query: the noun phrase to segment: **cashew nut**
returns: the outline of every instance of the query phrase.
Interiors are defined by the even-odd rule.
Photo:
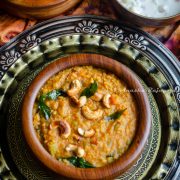
[[[82,85],[80,81],[78,80],[73,80],[71,83],[71,87],[67,92],[69,96],[73,96],[77,95],[78,91],[81,89]]]
[[[81,96],[79,99],[79,101],[78,106],[81,107],[85,105],[87,101],[87,100],[86,96]]]
[[[77,107],[81,107],[85,105],[87,101],[87,100],[86,96],[82,96],[78,99],[77,97],[73,96],[70,98],[79,106]]]
[[[95,101],[101,101],[101,100],[103,96],[103,94],[96,92],[91,98]]]
[[[78,157],[83,157],[85,153],[84,149],[80,147],[79,147],[76,145],[70,144],[66,146],[65,150],[69,152],[73,152],[71,151],[75,152]]]
[[[75,103],[80,107],[84,106],[86,104],[87,100],[86,96],[82,96],[78,99],[77,97],[78,93],[82,86],[81,82],[78,80],[73,80],[71,84],[71,90],[70,88],[67,92],[68,94]]]
[[[110,99],[111,95],[109,94],[105,94],[103,98],[103,103],[105,107],[110,108]]]
[[[94,129],[90,129],[92,130],[85,131],[84,136],[85,137],[92,137],[95,133]]]
[[[95,133],[94,129],[86,130],[85,132],[82,128],[78,128],[78,132],[81,136],[85,137],[89,138],[87,137],[92,137]]]
[[[85,131],[81,128],[78,128],[78,131],[79,135],[84,136]]]
[[[70,144],[66,146],[65,150],[68,151],[68,152],[77,150],[77,146],[72,144]]]
[[[103,113],[104,112],[100,109],[99,109],[95,111],[90,110],[89,107],[85,106],[83,106],[82,109],[82,113],[84,116],[86,118],[90,120],[95,119],[100,119],[102,117]]]
[[[71,89],[80,89],[82,86],[82,84],[79,80],[75,79],[77,80],[73,80],[71,84]]]
[[[77,156],[79,157],[83,157],[85,153],[84,149],[80,147],[78,147],[77,150]]]
[[[59,126],[60,134],[65,138],[67,138],[71,133],[71,129],[69,124],[65,121],[61,121],[59,122]]]
[[[71,100],[72,99],[74,103],[79,104],[79,99],[75,96],[71,96]]]

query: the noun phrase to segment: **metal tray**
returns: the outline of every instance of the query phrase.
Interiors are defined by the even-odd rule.
[[[112,58],[126,65],[130,68],[138,75],[147,91],[151,107],[153,118],[151,132],[147,143],[141,156],[135,165],[129,170],[116,179],[178,179],[178,168],[180,161],[179,142],[180,132],[179,128],[180,116],[180,64],[174,56],[157,40],[148,34],[140,30],[110,19],[94,16],[77,16],[75,17],[57,18],[46,21],[37,25],[31,29],[22,33],[0,49],[0,146],[1,150],[0,155],[0,177],[3,179],[53,179],[57,177],[54,173],[46,169],[33,155],[25,142],[22,132],[20,114],[21,102],[26,89],[38,72],[44,68],[47,64],[60,58],[75,53],[92,53],[101,54]]]

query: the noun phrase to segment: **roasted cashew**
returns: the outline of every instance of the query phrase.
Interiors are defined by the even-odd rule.
[[[88,108],[90,107],[84,106],[82,108],[82,113],[84,116],[86,118],[90,120],[96,119],[100,119],[102,117],[103,113],[103,111],[99,109],[100,110],[93,111]]]
[[[75,96],[71,96],[71,98],[74,103],[78,105],[79,103],[79,99]]]
[[[71,83],[71,87],[67,92],[67,93],[70,97],[75,96],[76,96],[80,89],[81,89],[82,85],[82,83],[78,80],[73,80]]]
[[[76,153],[78,157],[83,157],[85,153],[84,149],[80,147],[79,148],[78,146],[77,151]]]
[[[79,80],[75,79],[77,80],[73,80],[71,83],[71,89],[80,89],[82,86],[82,84]]]
[[[86,96],[82,96],[78,99],[77,97],[78,93],[82,86],[81,82],[78,80],[73,80],[71,84],[71,90],[70,88],[67,92],[68,94],[75,103],[80,107],[84,106],[86,104],[87,100]]]
[[[96,92],[91,98],[92,100],[97,101],[101,101],[101,100],[103,96],[103,94]]]
[[[76,151],[77,150],[77,146],[72,144],[70,144],[66,146],[65,150],[69,152],[72,151]]]
[[[70,123],[68,123],[65,121],[61,121],[59,122],[59,126],[60,134],[65,138],[67,138],[71,133],[71,128],[69,124]]]
[[[78,131],[79,135],[84,136],[85,131],[81,128],[78,128]]]
[[[86,96],[82,96],[78,99],[77,97],[73,96],[71,98],[73,101],[74,102],[79,106],[77,107],[81,107],[85,105],[87,101],[87,100]]]
[[[95,133],[94,129],[90,129],[90,130],[85,131],[84,136],[85,137],[92,137]]]
[[[111,95],[109,94],[105,94],[103,98],[103,103],[105,107],[110,108],[110,99]]]
[[[76,145],[70,144],[66,146],[65,150],[69,152],[75,152],[78,157],[83,157],[85,153],[84,149],[80,147],[79,147]]]
[[[79,98],[78,105],[80,107],[81,107],[85,105],[87,101],[87,100],[86,96],[82,96]]]
[[[78,132],[81,136],[85,137],[89,138],[87,137],[92,137],[95,133],[94,129],[86,130],[86,131],[81,128],[78,128]]]

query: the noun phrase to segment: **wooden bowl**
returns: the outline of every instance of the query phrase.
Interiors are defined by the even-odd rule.
[[[79,54],[62,58],[50,64],[38,74],[29,87],[24,97],[22,108],[22,122],[24,135],[27,142],[34,153],[41,162],[50,169],[57,173],[57,177],[60,177],[62,175],[72,179],[102,179],[107,178],[107,179],[116,177],[124,172],[132,166],[136,162],[144,147],[150,131],[151,125],[151,113],[148,98],[141,84],[135,74],[129,69],[125,66],[118,62],[107,57],[101,55],[91,54]],[[33,121],[32,112],[34,103],[37,95],[40,89],[47,80],[52,76],[60,71],[78,65],[90,65],[102,68],[112,72],[122,79],[127,84],[128,88],[133,89],[140,90],[133,94],[137,103],[138,111],[138,124],[135,136],[132,143],[126,152],[117,160],[112,163],[102,167],[85,169],[72,167],[58,161],[51,156],[45,149],[41,144],[36,135],[33,125]]]
[[[54,17],[69,10],[79,3],[82,0],[1,0],[0,2],[0,6],[2,6],[4,10],[8,11],[11,14],[24,18],[25,18],[46,19]]]

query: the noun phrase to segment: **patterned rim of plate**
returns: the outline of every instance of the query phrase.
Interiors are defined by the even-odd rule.
[[[0,49],[2,53],[0,61],[1,67],[0,73],[2,79],[0,85],[1,89],[0,104],[2,104],[6,90],[10,86],[11,82],[6,82],[6,78],[11,75],[11,71],[7,70],[11,67],[12,71],[17,69],[21,70],[23,67],[19,68],[17,64],[19,59],[25,53],[29,53],[31,48],[35,49],[38,44],[42,43],[46,40],[67,34],[76,34],[76,36],[83,34],[90,35],[87,37],[91,39],[90,43],[98,45],[104,43],[104,47],[108,47],[107,42],[100,42],[103,38],[108,41],[109,38],[110,49],[118,51],[120,49],[122,42],[130,45],[135,48],[143,54],[151,59],[152,62],[148,61],[152,65],[150,71],[155,71],[156,67],[162,72],[160,76],[165,76],[171,88],[175,90],[174,94],[177,100],[172,103],[177,103],[178,108],[180,104],[179,98],[180,94],[179,80],[178,78],[180,74],[179,70],[180,64],[174,59],[176,59],[161,43],[153,38],[149,35],[139,30],[124,25],[112,20],[100,17],[90,16],[84,17],[76,17],[50,20],[40,24],[31,30],[25,32]],[[66,46],[70,45],[70,39],[72,44],[75,43],[76,45],[82,43],[87,44],[87,41],[73,42],[73,38],[71,35],[66,37],[64,41],[59,43],[60,47],[62,43]],[[171,166],[169,168],[167,163],[163,163],[166,165],[163,165],[167,171],[165,171],[163,177],[166,176],[167,177],[173,174]],[[170,126],[178,132],[179,132],[179,123],[178,118],[174,121],[170,122]],[[173,148],[178,149],[179,133],[175,147],[172,141],[170,144],[170,148],[173,149]],[[173,164],[176,168],[178,164],[179,152],[177,152]],[[92,42],[93,36],[91,35],[96,35],[100,37],[98,41]],[[142,60],[142,65],[146,66],[148,63],[146,59]],[[49,25],[51,25],[45,30],[43,29]],[[44,52],[47,50],[45,44]],[[54,43],[51,42],[48,46],[49,46]],[[138,55],[133,58],[137,59]],[[14,75],[18,74],[17,70]],[[166,87],[166,83],[162,86]],[[156,78],[157,82],[158,80],[157,76]]]

